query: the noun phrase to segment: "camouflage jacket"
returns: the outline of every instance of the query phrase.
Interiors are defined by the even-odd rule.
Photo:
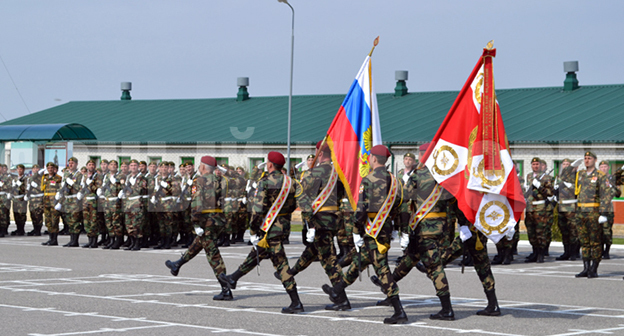
[[[191,219],[194,224],[206,229],[206,225],[213,225],[222,226],[226,223],[222,211],[223,198],[222,191],[222,181],[212,173],[208,173],[200,176],[194,179],[192,184],[191,191],[192,198],[191,205]],[[213,220],[204,220],[207,218]]]
[[[313,211],[312,206],[314,201],[327,185],[332,171],[332,165],[330,161],[325,161],[307,171],[301,182],[303,192],[297,201],[302,212],[302,219],[316,229],[332,230],[333,231],[338,230],[338,223],[337,219],[340,213],[339,202],[345,195],[344,187],[339,179],[336,183],[329,197],[322,206],[320,210],[313,216]]]
[[[191,191],[194,180],[195,180],[200,176],[199,172],[193,172],[192,174],[184,176],[181,182],[181,189],[180,202],[182,210],[186,210],[190,207],[192,199],[192,195]]]
[[[157,201],[156,210],[158,212],[172,212],[176,211],[176,204],[177,198],[180,193],[179,187],[179,183],[176,183],[171,175],[168,175],[164,177],[159,175],[156,178],[154,182],[154,195]]]
[[[575,212],[577,207],[576,203],[577,203],[574,187],[576,170],[570,166],[563,169],[560,173],[557,179],[558,207],[558,212]],[[566,184],[570,184],[569,188]]]
[[[11,202],[7,195],[12,192],[11,189],[12,188],[11,183],[11,177],[7,174],[0,174],[0,206],[3,206],[7,208],[10,208]]]
[[[554,188],[552,178],[550,175],[544,175],[540,180],[541,173],[528,173],[525,184],[528,190],[525,192],[526,202],[526,211],[537,211],[548,210],[547,203],[549,202],[548,198],[554,196]],[[536,188],[533,184],[533,179],[537,179],[541,183],[540,188]]]
[[[118,170],[114,175],[110,172],[105,175],[102,182],[102,197],[105,198],[105,208],[110,209],[121,209],[121,202],[118,198],[118,194],[122,189],[125,182],[125,175]]]
[[[158,174],[154,175],[152,175],[149,171],[148,173],[144,175],[144,176],[146,180],[148,190],[147,191],[148,200],[147,204],[147,208],[148,212],[155,212],[155,206],[152,202],[148,201],[152,198],[151,197],[155,195],[154,190],[155,183],[155,179]]]
[[[12,185],[13,212],[20,213],[27,213],[27,202],[24,197],[26,196],[27,182],[28,177],[24,175],[22,176],[14,176],[14,177],[11,183]]]
[[[43,198],[42,183],[43,175],[37,174],[29,177],[27,181],[27,192],[29,204],[29,209],[35,209],[43,207]]]
[[[608,212],[613,213],[614,211],[612,200],[615,197],[619,197],[621,196],[621,192],[620,188],[616,185],[615,176],[611,175],[607,175],[607,186],[609,189],[610,194],[611,192],[611,199],[609,203],[609,205]]]
[[[81,188],[80,186],[80,182],[82,179],[82,174],[78,169],[74,172],[67,170],[63,175],[60,192],[61,192],[62,211],[70,213],[73,212],[81,211],[81,201],[78,200],[77,195]],[[69,185],[68,181],[73,181],[73,185]]]
[[[126,178],[123,188],[124,193],[123,204],[124,212],[133,213],[145,211],[146,204],[147,190],[147,181],[142,173],[137,173],[137,175],[133,176],[129,174]]]
[[[356,222],[354,228],[354,233],[362,235],[365,235],[365,228],[370,217],[374,218],[382,206],[388,195],[391,183],[391,174],[387,171],[385,167],[378,167],[370,172],[367,176],[362,179],[360,186],[356,214]],[[398,213],[403,200],[403,185],[401,179],[397,179],[398,184],[397,191],[397,196],[388,216],[377,238],[378,243],[384,245],[389,245],[392,233],[392,222]]]
[[[607,183],[607,176],[599,170],[595,168],[589,175],[585,168],[577,171],[575,183],[578,202],[578,211],[583,212],[590,212],[598,210],[600,213],[605,214],[608,212],[612,197],[611,189]]]
[[[90,178],[88,175],[88,173],[83,176],[80,183],[80,191],[83,195],[83,204],[89,204],[93,206],[93,207],[97,207],[98,203],[97,191],[102,185],[102,176],[96,170]]]
[[[267,174],[258,181],[253,203],[252,216],[250,224],[250,233],[253,235],[257,234],[262,235],[260,228],[269,210],[280,193],[284,180],[284,176],[281,172],[276,170]],[[297,181],[293,179],[292,186],[285,202],[278,215],[269,230],[267,239],[283,237],[285,231],[290,231],[290,215],[297,207],[296,197],[301,194],[301,186]]]
[[[449,209],[455,202],[454,197],[442,187],[439,199],[432,207],[425,218],[421,219],[413,233],[422,236],[435,236],[443,234],[448,228],[449,222]],[[422,167],[411,175],[404,189],[404,196],[410,203],[410,217],[426,201],[433,191],[437,184],[427,167]],[[455,218],[454,212],[450,212],[452,218]]]
[[[56,173],[52,178],[49,174],[45,174],[42,179],[41,185],[41,189],[44,194],[43,201],[44,207],[53,207],[56,205],[55,194],[60,190],[62,182],[62,177]]]

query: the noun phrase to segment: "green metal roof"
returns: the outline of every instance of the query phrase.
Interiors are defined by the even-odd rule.
[[[82,125],[74,123],[69,124],[48,124],[26,125],[0,124],[0,141],[61,141],[84,140],[96,140],[95,135],[86,127]]]
[[[244,142],[284,144],[286,139],[288,97],[252,97],[248,100],[239,102],[232,98],[172,100],[90,101],[71,102],[5,122],[0,125],[21,125],[55,123],[80,123],[97,134],[98,142],[155,142],[178,143],[213,142],[217,143]],[[509,142],[624,142],[624,85],[581,86],[575,91],[563,91],[562,87],[496,90]],[[392,94],[377,94],[383,141],[389,144],[412,144],[430,141],[457,96],[458,91],[410,93],[402,97],[396,97]],[[320,95],[294,96],[292,103],[292,143],[314,143],[324,136],[345,96],[341,95]]]

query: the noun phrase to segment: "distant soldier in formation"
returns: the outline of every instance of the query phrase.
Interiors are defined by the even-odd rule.
[[[32,168],[32,173],[27,182],[27,192],[24,200],[29,202],[28,206],[33,227],[33,230],[27,233],[28,236],[41,236],[41,231],[43,224],[43,215],[44,211],[43,202],[43,198],[44,194],[42,190],[42,173],[40,171],[39,165],[35,164]]]
[[[576,220],[577,206],[577,201],[575,193],[575,186],[574,186],[577,167],[571,166],[572,161],[569,159],[563,159],[561,166],[561,170],[556,182],[555,187],[557,192],[558,210],[558,226],[562,235],[562,241],[564,248],[564,253],[560,256],[555,260],[575,260],[579,257],[580,246]]]
[[[17,229],[11,233],[11,235],[24,236],[25,234],[25,227],[28,207],[26,195],[27,187],[27,178],[24,173],[26,167],[22,164],[18,164],[17,167],[18,176],[13,178],[11,183],[12,185],[13,213]]]
[[[119,194],[119,198],[123,200],[123,205],[125,220],[127,227],[128,238],[130,242],[125,250],[139,251],[141,247],[141,240],[143,236],[143,228],[145,224],[146,216],[146,207],[147,203],[145,197],[147,194],[147,182],[143,175],[139,170],[139,161],[132,159],[129,165],[129,172],[126,177],[125,182]]]
[[[541,170],[541,160],[536,157],[531,160],[532,172],[528,174],[525,183],[527,189],[525,193],[526,205],[526,213],[525,224],[528,236],[533,252],[527,257],[526,262],[534,262],[543,263],[549,242],[548,231],[548,226],[552,224],[553,211],[548,211],[548,199],[554,196],[553,191],[552,178],[546,172]]]
[[[0,164],[0,237],[3,237],[8,234],[8,227],[10,223],[10,218],[11,200],[12,194],[11,177],[7,173],[8,169],[5,164]]]
[[[107,245],[103,246],[104,249],[119,249],[123,243],[123,232],[121,218],[123,213],[118,195],[122,189],[122,185],[121,181],[125,179],[125,176],[118,171],[118,164],[116,160],[111,160],[108,165],[109,172],[104,176],[102,183],[102,187],[97,190],[97,196],[104,199],[105,217],[105,221],[109,236],[112,237]]]
[[[160,236],[160,243],[153,249],[171,249],[173,218],[177,196],[173,196],[180,193],[175,189],[176,184],[169,172],[169,162],[162,162],[159,166],[159,175],[156,177],[154,187],[154,193],[150,200],[150,202],[156,206],[156,211],[158,219]]]
[[[55,198],[60,206],[57,210],[62,211],[65,215],[64,219],[69,228],[70,240],[64,247],[79,247],[80,223],[81,210],[80,202],[78,199],[78,193],[80,190],[80,182],[82,179],[82,174],[77,170],[78,161],[75,157],[71,157],[67,163],[67,169],[64,173],[60,189],[55,196]]]
[[[78,199],[83,201],[82,208],[82,216],[85,229],[88,238],[88,242],[81,247],[85,248],[98,248],[97,240],[99,233],[100,227],[99,225],[97,191],[102,185],[102,176],[95,169],[95,160],[89,160],[86,165],[87,171],[82,177],[80,184],[80,190],[78,193]]]
[[[620,197],[621,191],[616,184],[615,176],[610,174],[609,173],[609,165],[608,161],[600,161],[599,167],[600,171],[604,173],[607,177],[607,187],[611,196],[609,202],[607,214],[607,222],[603,223],[603,252],[602,259],[610,259],[610,248],[612,243],[613,233],[612,229],[614,221],[614,209],[612,201],[612,197]]]
[[[41,244],[43,245],[52,246],[57,246],[58,244],[59,225],[61,204],[57,203],[56,196],[61,187],[63,178],[57,174],[58,166],[52,162],[48,162],[46,166],[47,173],[43,176],[41,184],[41,189],[44,193],[43,200],[45,224],[49,235],[49,240]]]

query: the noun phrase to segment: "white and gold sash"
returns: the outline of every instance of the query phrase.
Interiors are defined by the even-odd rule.
[[[330,198],[338,180],[338,176],[335,171],[335,169],[332,164],[331,173],[327,184],[318,196],[317,196],[312,205],[313,215],[314,215],[322,208],[326,201]]]
[[[410,228],[414,231],[418,224],[431,210],[440,198],[442,194],[442,188],[437,182],[434,188],[431,193],[412,216],[411,216],[409,224]]]

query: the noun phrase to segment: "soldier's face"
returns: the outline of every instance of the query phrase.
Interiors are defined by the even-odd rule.
[[[94,172],[95,168],[95,164],[91,162],[89,162],[86,167],[89,172],[92,173]]]
[[[404,164],[406,168],[410,168],[414,166],[415,162],[415,160],[413,158],[409,157],[405,156],[407,157],[404,157]]]
[[[189,165],[186,167],[187,173],[188,174],[192,174],[194,171],[194,165]]]
[[[592,156],[585,156],[584,159],[584,163],[586,168],[595,167],[595,163],[596,159]]]
[[[168,167],[164,165],[163,165],[159,167],[159,173],[164,176],[164,175],[168,175]]]
[[[25,169],[21,167],[18,167],[17,169],[19,177],[20,175],[21,177],[24,173]]]
[[[237,169],[238,174],[242,176],[244,176],[244,171],[241,169]]]
[[[121,166],[121,170],[123,173],[127,173],[128,171],[128,165],[126,164],[122,164]]]
[[[145,172],[147,170],[147,166],[144,164],[140,164],[139,166],[139,170],[143,172]]]
[[[176,167],[168,166],[168,173],[171,174],[174,172],[175,168]]]
[[[116,163],[112,163],[108,165],[109,170],[113,173],[116,173],[118,169],[118,165]]]
[[[604,174],[608,174],[609,168],[609,166],[605,164],[603,164],[599,166],[600,172],[601,170]]]
[[[570,162],[566,161],[565,161],[561,163],[561,168],[564,169],[570,166]]]
[[[312,165],[314,161],[314,158],[310,157],[312,158],[307,158],[307,161],[306,162],[309,168],[312,168]]]
[[[152,164],[148,166],[149,171],[152,175],[153,174],[156,172],[156,167],[157,169],[156,165]]]
[[[540,163],[540,171],[546,171],[547,165],[542,163]]]
[[[46,167],[49,174],[51,176],[55,175],[57,171],[57,168],[53,166],[48,166]]]
[[[76,169],[76,162],[75,162],[71,160],[69,162],[68,160],[67,166],[68,164],[68,169],[72,170],[72,171]]]
[[[539,162],[532,162],[531,165],[532,171],[535,173],[539,172],[541,165]]]
[[[32,174],[34,175],[38,174],[39,170],[39,168],[37,167],[33,167],[32,170]]]
[[[100,167],[102,170],[103,171],[107,171],[108,169],[108,165],[109,167],[108,163],[102,163],[101,162]]]
[[[131,163],[129,166],[130,172],[133,174],[137,174],[138,172],[138,164],[136,163]]]

